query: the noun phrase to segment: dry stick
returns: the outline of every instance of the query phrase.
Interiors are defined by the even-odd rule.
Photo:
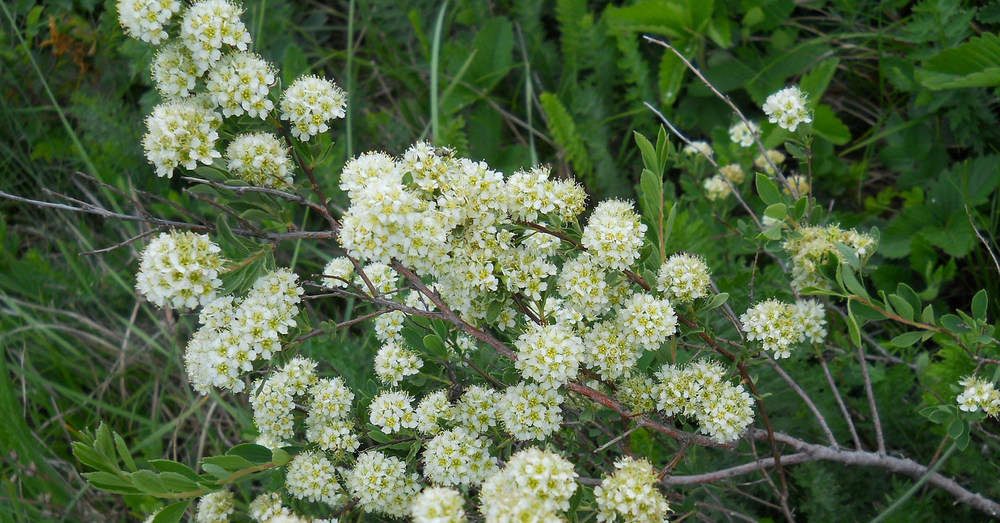
[[[832,447],[840,448],[830,428],[822,414],[808,395],[804,391],[782,367],[768,354],[767,361],[784,380],[788,386],[792,388],[803,400],[807,406],[819,422],[823,431]]]
[[[128,245],[143,238],[166,230],[166,227],[162,226],[153,228],[108,247],[79,253],[82,256],[86,256],[106,253]]]
[[[869,374],[867,361],[864,354],[863,344],[859,343],[857,347],[858,356],[860,363],[870,410],[873,417],[873,422],[876,434],[876,438],[879,454],[886,454],[885,441],[880,418],[872,387],[872,382]]]
[[[714,159],[707,155],[703,155],[729,187],[732,193],[738,200],[746,212],[751,216],[758,227],[763,229],[763,225],[743,198],[740,192],[728,177],[721,174],[720,166]],[[693,146],[693,142],[682,133],[668,120],[664,114],[648,102],[644,102],[644,105],[656,114],[661,121],[677,136],[688,145]]]
[[[774,171],[779,180],[790,190],[792,190],[787,180],[779,168],[766,153],[766,149],[760,139],[757,132],[753,132],[750,121],[734,103],[724,94],[719,91],[685,56],[667,42],[644,35],[643,38],[647,41],[665,47],[676,55],[685,65],[690,70],[719,98],[727,104],[734,112],[737,116],[750,130],[759,151]]]
[[[246,185],[234,186],[209,180],[187,176],[183,176],[182,179],[195,183],[205,184],[215,188],[232,192],[239,196],[248,193],[262,193],[278,197],[288,201],[306,206],[315,210],[325,217],[328,215],[328,210],[324,207],[300,195],[294,194],[268,187],[262,187]]]
[[[862,445],[851,416],[834,381],[826,361],[822,354],[819,354],[818,357],[825,374],[827,381],[830,386],[836,401],[847,424],[853,440],[856,450],[862,450]]]
[[[923,477],[928,472],[929,468],[910,459],[872,452],[835,449],[820,445],[808,443],[783,433],[775,433],[774,436],[778,441],[791,447],[800,453],[783,456],[782,460],[789,464],[795,464],[816,461],[829,461],[852,465],[876,467],[917,478]],[[966,489],[953,480],[938,473],[933,473],[927,478],[929,483],[951,494],[957,501],[971,506],[995,518],[1000,517],[1000,504]],[[665,485],[679,485],[712,482],[753,472],[776,465],[773,458],[765,458],[751,463],[703,474],[684,476],[667,476],[660,481]],[[769,435],[764,431],[755,429],[748,435],[755,439],[768,439]]]
[[[263,232],[240,215],[230,207],[205,196],[200,195],[187,189],[183,189],[184,193],[217,209],[230,216],[243,226],[245,228],[252,231],[256,234],[260,236]]]

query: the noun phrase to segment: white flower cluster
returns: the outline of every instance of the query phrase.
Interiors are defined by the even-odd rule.
[[[707,142],[703,141],[694,141],[682,147],[682,152],[689,155],[698,155],[711,158],[715,155],[711,145]]]
[[[762,155],[758,155],[754,160],[754,165],[765,173],[769,175],[775,174],[774,168],[770,165],[773,164],[780,167],[786,158],[784,154],[776,150],[765,150],[766,156]]]
[[[653,379],[644,373],[640,372],[627,372],[617,381],[617,388],[616,397],[631,409],[635,413],[648,412],[656,409],[656,402],[653,396],[653,392],[656,384]]]
[[[707,200],[715,201],[724,199],[732,194],[732,187],[722,175],[716,175],[706,179],[703,183],[703,187],[705,191]]]
[[[346,257],[341,256],[331,259],[324,268],[322,282],[326,286],[332,288],[347,288],[352,280],[354,269],[353,263]]]
[[[329,129],[328,122],[336,118],[344,118],[347,99],[347,94],[328,79],[310,75],[298,78],[285,90],[280,101],[281,119],[289,122],[291,135],[306,142],[312,137]]]
[[[626,455],[615,463],[616,471],[603,479],[601,485],[595,487],[594,492],[599,510],[597,521],[619,521],[649,523],[660,523],[666,520],[666,515],[670,508],[663,494],[656,489],[658,474],[651,463],[645,459],[636,460]]]
[[[255,118],[265,119],[273,107],[273,103],[268,97],[269,89],[276,81],[274,66],[256,54],[237,50],[224,56],[214,64],[207,77],[206,88],[213,101],[222,111],[224,116],[239,116],[245,114]]]
[[[610,306],[609,288],[606,280],[607,272],[597,264],[589,253],[582,253],[578,257],[566,261],[559,274],[557,290],[565,301],[565,305],[578,312],[586,318],[593,319],[607,311]]]
[[[233,492],[225,491],[219,491],[203,495],[198,502],[195,517],[196,523],[216,523],[229,520],[229,516],[233,514],[235,510]]]
[[[644,293],[634,293],[624,302],[618,312],[617,320],[619,332],[623,337],[626,344],[638,346],[648,350],[655,350],[670,336],[676,333],[677,317],[669,300],[665,299],[659,299],[652,295]]]
[[[442,432],[427,442],[423,455],[424,465],[424,475],[435,484],[449,486],[477,486],[497,470],[496,462],[489,452],[489,440],[462,427],[456,428]]]
[[[342,504],[344,497],[343,489],[337,481],[336,469],[326,456],[319,452],[307,450],[299,453],[287,464],[285,474],[285,487],[289,494],[297,499],[317,502],[321,502],[334,508]]]
[[[797,85],[783,89],[768,96],[762,108],[771,123],[777,123],[781,128],[794,132],[799,124],[812,122],[812,113],[807,107],[806,95]]]
[[[514,343],[518,353],[518,358],[515,364],[521,375],[547,387],[557,387],[576,377],[584,348],[583,341],[566,325],[557,323],[546,325],[531,325]]]
[[[543,439],[557,430],[562,422],[562,415],[560,407],[564,399],[557,390],[549,387],[521,382],[516,385],[506,388],[497,410],[506,431],[519,440],[532,440]]]
[[[962,393],[957,397],[957,401],[961,410],[969,412],[975,412],[981,409],[989,416],[996,418],[1000,416],[1000,392],[996,389],[994,384],[984,379],[973,376],[969,376],[964,378],[959,382],[961,386],[965,387]]]
[[[584,230],[581,242],[591,253],[593,261],[600,266],[620,270],[628,269],[638,258],[647,226],[641,223],[639,215],[634,211],[631,203],[619,200],[605,200],[598,204],[590,217]]]
[[[833,225],[824,227],[812,226],[799,228],[794,235],[789,235],[783,243],[783,249],[791,255],[792,259],[791,273],[793,277],[791,284],[794,289],[799,290],[808,287],[814,287],[822,289],[829,289],[829,284],[819,272],[819,268],[826,262],[829,256],[835,256],[843,262],[842,255],[835,244],[840,243],[852,250],[856,256],[863,261],[872,255],[876,248],[876,241],[872,236],[852,230],[845,230]]]
[[[682,367],[666,364],[655,374],[659,381],[653,388],[652,392],[658,410],[669,416],[680,414],[695,418],[699,425],[700,431],[710,436],[719,443],[726,443],[736,440],[743,431],[753,420],[752,398],[744,389],[742,385],[734,385],[727,381],[725,369],[716,363],[704,360],[697,360]]]
[[[534,447],[530,447],[512,455],[505,467],[485,481],[480,492],[481,511],[488,521],[561,521],[561,513],[569,509],[569,501],[577,488],[576,480],[578,476],[571,463],[557,454]]]
[[[433,487],[422,490],[414,499],[411,509],[411,516],[415,523],[464,523],[467,519],[463,506],[465,500],[460,493],[452,488],[442,487]]]
[[[119,21],[125,31],[129,36],[153,45],[157,45],[169,37],[164,27],[181,8],[181,2],[177,0],[118,0],[117,6]]]
[[[215,143],[218,138],[218,129],[222,122],[222,118],[198,98],[172,101],[156,106],[146,121],[147,131],[143,138],[143,145],[147,159],[155,168],[158,176],[172,177],[173,170],[179,166],[193,171],[200,162],[207,165],[222,156],[215,148]]]
[[[345,481],[352,496],[356,498],[360,507],[369,513],[379,513],[394,517],[402,517],[407,516],[414,497],[420,490],[419,477],[415,474],[407,474],[405,462],[377,451],[368,451],[358,456],[354,468],[345,474]]]
[[[369,408],[370,412],[370,422],[378,427],[384,432],[389,434],[406,429],[416,428],[417,422],[414,409],[412,405],[413,398],[410,394],[400,391],[383,391],[373,399]]]
[[[376,375],[382,383],[396,386],[407,376],[417,374],[424,363],[417,353],[406,347],[397,340],[389,340],[381,346],[375,357],[374,366]]]
[[[309,389],[311,400],[308,406],[309,411],[306,420],[306,439],[324,450],[336,453],[353,452],[360,446],[358,434],[354,431],[354,424],[350,416],[354,394],[340,377],[319,380]]]
[[[418,404],[416,410],[417,430],[421,433],[427,435],[437,434],[441,430],[440,421],[453,421],[455,414],[455,407],[448,401],[448,390],[439,390],[426,395]]]
[[[589,326],[584,333],[584,346],[586,350],[583,360],[587,367],[596,370],[604,379],[616,379],[634,366],[641,355],[641,350],[636,344],[626,343],[626,337],[622,335],[619,324],[613,320],[606,320]]]
[[[467,388],[459,399],[455,407],[455,420],[462,426],[473,432],[482,433],[497,425],[499,405],[503,400],[503,396],[493,390],[476,385]]]
[[[740,164],[736,163],[728,164],[719,168],[719,173],[723,176],[731,181],[735,185],[741,184],[745,179],[745,174]]]
[[[220,254],[221,248],[210,240],[208,236],[187,231],[172,231],[159,234],[143,250],[140,256],[139,272],[136,277],[136,290],[158,307],[191,308],[207,304],[215,299],[217,291],[222,284],[219,274],[224,261]]]
[[[669,257],[661,266],[657,275],[657,289],[672,301],[679,303],[686,303],[706,296],[711,282],[709,268],[702,257],[685,253],[677,253]]]
[[[808,178],[805,175],[797,174],[786,177],[787,185],[783,187],[783,192],[797,199],[808,195],[811,188]]]
[[[204,307],[199,317],[202,326],[189,340],[185,354],[186,369],[193,388],[206,395],[212,387],[223,387],[239,393],[246,387],[240,376],[253,369],[253,362],[259,359],[269,360],[281,347],[280,340],[294,325],[303,290],[296,282],[297,276],[288,269],[280,269],[258,279],[245,298],[239,301],[230,296],[218,298]]]
[[[151,65],[151,75],[155,85],[162,98],[166,100],[173,100],[190,96],[195,88],[199,73],[198,69],[192,58],[189,50],[178,39],[168,43],[158,50]]]
[[[759,127],[753,122],[746,122],[740,121],[729,127],[729,136],[732,142],[744,148],[751,147],[755,141],[755,135],[758,135],[760,131]]]
[[[804,342],[807,338],[813,342],[820,342],[825,336],[825,308],[816,300],[801,300],[794,304],[785,303],[775,299],[769,299],[753,306],[740,317],[748,341],[759,341],[764,349],[772,352],[775,359],[788,358],[791,354],[791,346],[796,343]]]
[[[191,5],[182,17],[180,38],[191,53],[192,58],[198,69],[200,76],[222,58],[224,46],[246,52],[252,38],[240,18],[244,10],[227,0],[200,0]]]
[[[504,198],[508,204],[507,208],[514,220],[535,221],[539,216],[552,214],[564,221],[574,218],[584,210],[586,194],[577,184],[570,180],[550,180],[548,169],[537,166],[527,171],[517,171],[507,179],[507,191]]]
[[[251,389],[257,392],[252,394],[250,400],[253,408],[254,422],[260,433],[260,442],[271,448],[283,445],[286,439],[293,437],[293,422],[294,396],[305,394],[308,386],[316,382],[315,372],[316,362],[297,356],[279,371],[272,373],[263,383],[257,384]]]
[[[291,163],[287,149],[277,137],[270,133],[262,132],[257,133],[238,135],[227,147],[226,155],[228,162],[228,168],[231,174],[248,182],[253,185],[279,188],[291,185],[293,181],[290,171]]]

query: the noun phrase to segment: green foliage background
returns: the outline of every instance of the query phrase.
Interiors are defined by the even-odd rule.
[[[361,0],[325,4],[284,0],[247,0],[244,19],[256,38],[256,51],[282,67],[284,85],[307,70],[329,75],[350,92],[350,115],[329,134],[339,139],[318,171],[326,192],[346,201],[336,188],[338,167],[352,155],[375,148],[398,154],[416,139],[431,139],[506,172],[535,163],[549,163],[561,176],[576,176],[597,202],[606,197],[635,198],[643,165],[632,131],[655,137],[659,123],[643,102],[656,106],[690,137],[724,143],[732,117],[724,105],[673,56],[641,36],[668,39],[754,119],[765,96],[788,84],[801,84],[816,105],[812,171],[816,196],[833,224],[883,231],[871,278],[876,289],[892,292],[905,282],[938,312],[968,308],[975,292],[986,288],[988,318],[1000,315],[1000,277],[992,264],[1000,230],[998,93],[1000,82],[1000,3],[945,1],[639,0],[607,4],[582,0],[451,1],[437,26],[438,1]],[[139,302],[132,291],[139,244],[87,255],[141,233],[140,225],[65,213],[0,198],[0,413],[0,520],[125,520],[157,507],[151,497],[106,495],[87,488],[68,446],[82,430],[105,421],[130,442],[131,451],[144,460],[168,457],[189,463],[243,441],[252,425],[245,405],[221,395],[196,396],[183,380],[182,350],[193,320]],[[191,209],[203,205],[183,192],[180,181],[157,178],[141,156],[142,119],[159,100],[148,79],[152,51],[121,34],[113,1],[4,2],[0,52],[0,191],[53,202],[60,193],[86,201],[115,202],[123,211],[136,212],[116,191],[145,190]],[[960,350],[934,339],[897,347],[887,342],[904,330],[876,325],[871,334],[888,348],[871,370],[891,452],[928,463],[947,429],[916,414],[923,406],[954,403],[954,384],[975,366]],[[745,241],[721,223],[738,209],[710,204],[700,196],[700,181],[671,162],[665,183],[668,201],[682,199],[668,249],[702,253],[728,288],[747,288],[755,270],[757,297],[779,292],[769,279],[780,280],[775,264],[756,265]],[[792,502],[804,518],[823,521],[856,520],[875,515],[913,483],[885,472],[811,462],[792,469]],[[942,472],[997,500],[998,422],[989,419],[971,431],[972,444],[945,464]],[[327,360],[355,387],[372,389],[362,376],[373,354],[374,339],[360,326],[303,349]],[[776,375],[760,369],[760,390],[782,391],[765,399],[778,428],[810,440],[823,437],[809,412]],[[719,517],[703,504],[719,504],[759,518],[780,517],[777,509],[738,495],[724,482],[674,492],[677,514],[692,510]],[[798,358],[785,367],[818,401],[840,442],[850,437],[815,363]],[[907,521],[979,517],[935,490],[926,490],[893,515]],[[830,368],[855,417],[868,420],[859,366],[841,357]],[[277,259],[317,273],[334,248],[305,242],[278,251]],[[742,463],[746,457],[693,448],[675,473],[693,473]],[[667,461],[671,453],[637,430],[631,443]],[[312,310],[320,319],[341,320],[351,315],[351,303]],[[152,215],[179,216],[165,202],[146,202]],[[766,144],[779,144],[781,131],[764,125]],[[859,425],[866,448],[873,448],[871,426]],[[750,293],[730,299],[736,309],[753,301]],[[74,172],[91,174],[105,185],[88,182]],[[834,337],[832,351],[851,343]],[[722,161],[736,151],[716,150]],[[443,38],[435,55],[435,32]]]

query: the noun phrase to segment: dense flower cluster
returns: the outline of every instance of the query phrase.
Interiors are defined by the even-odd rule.
[[[343,490],[336,478],[336,470],[331,462],[321,453],[313,451],[303,451],[298,454],[288,463],[285,473],[285,487],[289,494],[298,499],[319,502],[323,503],[332,507],[337,507],[342,503],[344,495]]]
[[[461,427],[439,433],[426,444],[423,456],[425,476],[436,484],[448,486],[477,486],[496,471],[497,466],[494,459],[489,453],[489,443],[486,438]]]
[[[190,52],[200,76],[222,58],[223,51],[227,48],[234,48],[245,52],[252,38],[240,18],[243,9],[227,0],[200,0],[189,7],[182,17],[179,36]]]
[[[189,50],[178,39],[168,43],[159,49],[151,65],[151,75],[155,86],[163,99],[170,100],[187,97],[194,91],[199,74],[198,69],[194,62]]]
[[[716,175],[705,179],[703,186],[708,200],[713,201],[721,200],[732,194],[732,187],[722,175]]]
[[[339,377],[318,379],[309,390],[310,401],[308,405],[309,412],[306,421],[306,439],[325,450],[337,453],[355,451],[360,445],[358,434],[354,430],[354,424],[351,417],[351,411],[354,394]]]
[[[792,345],[808,339],[813,342],[820,342],[825,336],[825,308],[816,300],[801,300],[792,305],[775,299],[771,299],[756,304],[739,317],[749,341],[757,341],[777,359],[790,357]]]
[[[498,407],[503,398],[496,391],[476,385],[472,385],[466,389],[455,406],[455,420],[462,426],[476,433],[484,432],[497,425]]]
[[[427,395],[421,399],[417,406],[415,413],[417,424],[416,429],[423,434],[432,435],[441,431],[441,421],[451,421],[454,419],[455,409],[448,399],[448,390],[438,390]]]
[[[174,169],[180,166],[193,171],[200,163],[208,165],[221,155],[215,148],[215,143],[219,136],[217,131],[223,119],[200,99],[183,99],[169,102],[156,106],[146,121],[147,131],[143,138],[143,145],[147,159],[155,167],[157,175],[163,177],[171,177]]]
[[[745,179],[745,174],[741,165],[737,163],[725,165],[719,168],[719,173],[723,176],[728,179],[734,184],[741,184]]]
[[[395,517],[407,516],[414,497],[420,489],[419,478],[416,474],[407,474],[405,463],[397,458],[389,456],[377,451],[368,451],[358,456],[354,468],[345,474],[345,481],[350,492],[366,512],[379,513]]]
[[[792,85],[768,96],[762,108],[771,123],[776,123],[782,128],[794,132],[799,124],[812,122],[812,113],[807,107],[806,94],[799,88]]]
[[[235,511],[233,492],[225,491],[219,491],[204,495],[198,501],[195,519],[196,523],[216,523],[220,521],[228,521],[231,514]]]
[[[452,488],[442,487],[425,488],[414,498],[411,510],[411,515],[415,523],[461,523],[467,521],[464,509],[464,499],[460,493]]]
[[[809,180],[806,176],[798,174],[792,175],[786,177],[787,185],[783,187],[783,192],[797,199],[808,195],[811,188]]]
[[[255,424],[258,428],[261,442],[270,447],[277,447],[293,436],[293,421],[294,397],[305,393],[308,386],[316,381],[315,372],[316,362],[297,356],[279,371],[273,373],[259,385],[252,387],[255,392],[251,397]]]
[[[711,145],[704,141],[694,141],[682,147],[682,152],[689,155],[698,155],[711,158],[715,155]]]
[[[227,147],[226,155],[229,171],[235,176],[257,186],[282,187],[291,185],[293,181],[290,171],[291,165],[287,150],[280,140],[274,135],[270,133],[254,133],[237,136]]]
[[[518,358],[515,364],[523,376],[548,387],[558,387],[576,376],[584,348],[583,341],[568,327],[562,324],[556,323],[550,325],[532,326],[514,342],[518,352]]]
[[[180,9],[182,4],[177,0],[119,0],[117,6],[119,22],[129,36],[154,45],[158,45],[169,36],[164,27]]]
[[[291,135],[306,142],[312,137],[329,129],[328,122],[334,119],[344,117],[347,100],[347,94],[330,80],[311,75],[298,78],[284,92],[280,101],[281,119],[289,122]]]
[[[647,226],[641,223],[639,215],[635,213],[631,203],[619,200],[606,200],[597,205],[584,229],[581,242],[592,254],[594,262],[601,266],[621,270],[629,268],[639,257],[639,252]]]
[[[488,521],[557,521],[560,514],[569,508],[569,501],[577,488],[576,479],[578,475],[573,469],[573,464],[553,452],[530,447],[513,454],[503,469],[491,476],[482,486],[480,494],[481,510]]]
[[[625,456],[615,463],[616,471],[603,479],[601,485],[595,487],[594,492],[599,509],[597,521],[619,521],[650,523],[660,523],[665,521],[666,514],[670,509],[668,504],[662,493],[657,490],[655,486],[658,481],[658,473],[650,462],[644,459],[638,460]]]
[[[996,418],[1000,416],[1000,392],[995,388],[995,384],[984,379],[973,376],[969,376],[962,379],[959,384],[964,387],[963,392],[959,394],[957,401],[961,410],[969,412],[975,412],[981,410],[989,416]]]
[[[759,134],[760,130],[758,126],[752,122],[748,122],[739,121],[731,126],[728,131],[731,141],[744,148],[751,147],[755,141],[755,135]]]
[[[625,300],[618,312],[617,320],[619,331],[626,344],[633,345],[649,350],[653,350],[657,348],[670,336],[676,333],[677,317],[669,300],[657,298],[651,294],[635,293]]]
[[[212,387],[223,387],[239,393],[246,387],[240,376],[253,369],[253,362],[259,359],[268,360],[280,347],[280,340],[294,324],[303,290],[296,282],[298,276],[286,269],[280,269],[258,279],[244,299],[238,301],[231,296],[218,298],[206,306],[199,317],[202,326],[189,341],[185,353],[185,361],[188,375],[194,389],[206,395]]]
[[[224,56],[214,64],[207,77],[206,88],[212,100],[221,110],[225,117],[247,114],[251,117],[265,119],[273,107],[273,103],[268,97],[269,87],[276,82],[275,71],[272,65],[258,55],[249,52],[237,51]]]
[[[779,151],[775,150],[765,150],[766,155],[758,155],[754,160],[754,165],[768,175],[776,174],[772,165],[780,167],[786,159],[785,155]]]
[[[594,262],[591,255],[587,253],[583,253],[577,257],[565,262],[558,276],[557,290],[564,299],[565,305],[578,312],[586,318],[593,319],[604,313],[610,306],[609,288],[606,280],[607,272]]]
[[[523,383],[506,388],[499,406],[498,411],[505,430],[518,440],[530,440],[543,439],[557,430],[562,422],[562,415],[560,407],[564,399],[557,390],[549,387]]]
[[[415,413],[412,403],[414,399],[409,393],[398,391],[384,391],[374,398],[370,406],[370,422],[378,427],[384,432],[389,434],[403,430],[415,428],[417,424]]]
[[[384,343],[376,354],[374,368],[376,375],[382,383],[396,386],[407,376],[418,374],[423,362],[417,353],[395,340],[391,340]]]
[[[584,333],[583,342],[586,351],[583,357],[583,361],[587,367],[597,371],[604,379],[615,379],[633,367],[641,355],[640,347],[627,341],[620,331],[621,326],[613,320],[608,320],[591,325]]]
[[[215,299],[216,293],[222,283],[219,274],[224,261],[220,254],[221,248],[210,240],[208,236],[187,231],[171,231],[159,235],[148,244],[140,255],[139,271],[136,277],[136,290],[158,307],[191,308],[207,304]]]
[[[859,259],[865,260],[875,252],[876,241],[872,236],[852,230],[845,230],[833,225],[824,227],[812,226],[799,228],[795,234],[787,236],[782,246],[792,257],[792,287],[798,290],[808,287],[828,289],[830,285],[819,272],[819,268],[825,263],[829,256],[835,256],[842,261],[843,254],[837,249],[837,243],[842,244],[853,251]]]
[[[669,257],[661,266],[657,275],[657,289],[671,300],[680,303],[685,303],[707,295],[711,281],[709,268],[701,257],[685,253],[677,253]]]
[[[734,441],[753,420],[752,399],[741,385],[733,385],[726,378],[725,369],[715,362],[704,360],[697,360],[684,366],[665,365],[655,374],[658,381],[652,391],[658,409],[667,415],[682,415],[692,417],[698,422],[701,432],[709,435],[720,444]]]

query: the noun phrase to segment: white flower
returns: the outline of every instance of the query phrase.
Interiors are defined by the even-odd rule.
[[[498,404],[501,400],[501,396],[496,391],[476,385],[467,388],[455,406],[455,420],[462,426],[474,432],[484,432],[497,425],[497,418]]]
[[[481,509],[487,521],[558,521],[560,513],[569,509],[569,501],[577,488],[576,479],[578,475],[574,470],[573,464],[557,454],[530,446],[512,455],[505,468],[492,476],[483,484],[480,494]]]
[[[413,498],[420,491],[419,477],[415,474],[406,474],[406,463],[394,457],[387,456],[377,451],[367,451],[359,456],[353,469],[344,476],[350,492],[358,501],[359,506],[367,512],[384,514],[395,517],[402,517],[408,515]]]
[[[165,100],[172,100],[190,96],[195,87],[199,72],[188,49],[178,39],[168,43],[157,51],[156,55],[151,65],[151,76],[158,91]]]
[[[522,375],[548,387],[557,387],[576,377],[584,348],[582,340],[568,327],[562,324],[556,323],[547,325],[532,324],[514,343],[519,354],[515,365]]]
[[[181,166],[189,170],[195,169],[199,163],[210,165],[214,159],[222,156],[215,148],[215,143],[218,138],[218,129],[223,119],[219,115],[196,100],[187,100],[164,103],[155,107],[152,114],[146,119],[147,131],[143,138],[143,145],[147,159],[155,168],[158,176],[171,177],[174,169]]]
[[[235,510],[233,496],[232,492],[226,491],[220,491],[203,495],[198,502],[195,518],[196,523],[215,523],[229,521],[229,517]]]
[[[265,119],[273,107],[273,103],[268,97],[269,87],[275,83],[275,71],[272,65],[258,55],[243,51],[236,51],[223,56],[211,69],[207,77],[206,88],[214,103],[219,106],[226,117],[247,114],[251,117]]]
[[[740,164],[736,163],[728,164],[719,168],[719,171],[721,175],[727,178],[735,185],[742,183],[745,179],[745,174]]]
[[[295,137],[307,142],[312,137],[329,129],[328,122],[334,118],[344,118],[347,99],[346,93],[329,80],[312,75],[299,77],[284,92],[281,99],[281,119],[291,122],[290,132]]]
[[[776,166],[780,166],[786,159],[785,155],[779,151],[775,150],[767,150],[766,153],[767,156],[759,155],[754,159],[754,165],[770,176],[774,174],[774,169],[771,165],[772,163]]]
[[[282,505],[282,499],[281,494],[274,492],[262,494],[256,497],[251,503],[249,507],[250,516],[257,521],[262,522],[269,522],[274,518],[292,516],[290,510]]]
[[[826,311],[822,303],[817,300],[811,299],[800,299],[793,305],[795,321],[799,324],[804,336],[809,339],[812,343],[821,343],[824,339],[827,333],[825,326],[826,322],[825,317]]]
[[[289,494],[297,499],[321,502],[335,508],[339,506],[344,500],[343,490],[336,479],[336,470],[332,464],[322,453],[313,451],[303,451],[294,457],[287,465],[285,476],[285,487]]]
[[[984,379],[973,376],[969,376],[960,380],[959,384],[965,388],[961,394],[957,397],[957,402],[961,410],[969,412],[975,412],[981,409],[989,416],[996,418],[1000,416],[1000,392],[996,389],[994,384]]]
[[[157,45],[169,37],[164,27],[181,8],[181,2],[177,0],[119,0],[117,6],[119,21],[126,33],[130,36],[139,40],[148,42],[153,45]]]
[[[280,188],[293,184],[293,179],[290,173],[291,161],[284,145],[275,135],[263,132],[237,136],[229,145],[226,152],[226,156],[228,160],[228,168],[233,175],[246,181],[253,185]]]
[[[732,142],[737,144],[744,148],[751,147],[755,141],[754,136],[759,134],[759,127],[752,122],[747,123],[740,120],[729,128],[729,135]]]
[[[662,523],[670,509],[664,495],[656,489],[658,474],[650,462],[645,459],[636,460],[626,455],[615,463],[616,471],[603,479],[601,484],[593,489],[599,510],[597,521],[619,521],[650,523]]]
[[[582,253],[578,257],[566,261],[563,266],[558,278],[558,292],[565,300],[565,305],[581,314],[588,319],[594,319],[608,310],[610,306],[610,299],[608,286],[605,279],[607,272],[595,262],[589,253]]]
[[[628,269],[638,258],[647,226],[641,222],[639,215],[634,211],[631,203],[619,200],[606,200],[597,205],[584,229],[581,242],[589,251],[595,263],[605,267],[621,270]]]
[[[792,305],[774,299],[770,299],[765,301],[758,303],[744,313],[740,318],[748,341],[759,341],[765,350],[772,351],[775,359],[789,358],[791,354],[791,345],[804,340],[805,334],[803,326],[796,316],[796,312]]]
[[[705,360],[697,360],[682,367],[666,364],[655,374],[659,381],[653,388],[652,394],[656,401],[656,407],[667,416],[682,415],[693,417],[700,426],[700,431],[711,436],[718,443],[727,443],[735,440],[753,420],[752,399],[742,386],[729,383],[725,378],[725,369],[717,363]]]
[[[411,511],[411,515],[415,523],[463,523],[467,520],[463,506],[465,501],[460,493],[452,488],[440,487],[426,488],[414,498]]]
[[[584,361],[588,367],[596,370],[604,379],[616,379],[634,366],[641,355],[640,348],[633,344],[627,343],[618,326],[612,319],[591,325],[585,332],[583,339],[586,351]]]
[[[685,253],[677,253],[669,257],[659,269],[657,280],[657,289],[672,300],[683,303],[706,296],[711,282],[707,265],[701,257]]]
[[[562,422],[562,414],[560,408],[563,398],[556,389],[534,384],[520,383],[505,389],[498,411],[505,430],[519,440],[532,440],[543,439],[557,430]]]
[[[405,428],[415,428],[417,424],[414,410],[412,404],[413,398],[408,393],[396,391],[384,391],[374,398],[370,406],[370,422],[378,427],[384,432],[388,434],[399,431]]]
[[[808,195],[811,188],[808,178],[803,175],[797,174],[788,176],[786,179],[788,183],[783,189],[783,192],[790,195],[794,198],[800,198]]]
[[[240,18],[243,12],[242,8],[226,0],[200,0],[192,5],[182,16],[180,37],[190,51],[193,59],[199,70],[199,76],[222,58],[223,46],[229,46],[245,52],[251,40],[250,35]]]
[[[799,124],[812,122],[812,115],[807,106],[806,94],[796,86],[792,86],[783,89],[769,96],[766,100],[762,108],[771,123],[776,123],[784,129],[794,132]]]
[[[381,152],[366,152],[348,161],[344,166],[340,177],[339,186],[352,198],[356,198],[366,186],[373,181],[384,180],[401,183],[403,174],[400,165],[390,156]]]
[[[707,199],[714,201],[723,199],[732,194],[732,189],[730,185],[722,175],[715,175],[705,180],[703,184]]]
[[[220,254],[221,248],[210,240],[208,236],[187,231],[172,231],[167,233],[161,233],[145,247],[140,256],[140,265],[136,280],[136,290],[158,307],[194,308],[200,305],[206,305],[215,299],[217,291],[222,283],[219,274],[224,260]]]
[[[382,345],[375,357],[374,368],[376,375],[382,383],[396,386],[407,376],[417,374],[423,364],[421,358],[413,351],[394,340],[390,340]]]
[[[423,454],[424,468],[424,475],[435,484],[449,486],[477,486],[496,471],[497,467],[494,459],[489,453],[489,441],[483,437],[464,428],[458,427],[439,433],[427,443]]]
[[[682,147],[682,152],[689,155],[700,155],[709,158],[713,158],[714,152],[711,145],[704,141],[694,141]]]
[[[677,317],[668,299],[659,299],[649,294],[641,293],[635,293],[624,302],[618,312],[617,321],[618,331],[622,336],[626,344],[634,345],[649,350],[653,350],[657,348],[670,336],[676,333]]]

